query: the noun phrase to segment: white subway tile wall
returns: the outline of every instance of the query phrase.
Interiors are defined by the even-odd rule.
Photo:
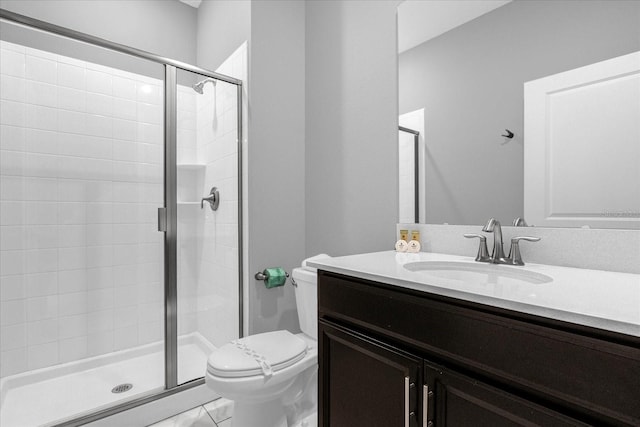
[[[132,347],[163,339],[163,235],[156,231],[156,208],[163,204],[163,108],[162,84],[159,80],[5,42],[0,42],[0,255],[0,377]]]

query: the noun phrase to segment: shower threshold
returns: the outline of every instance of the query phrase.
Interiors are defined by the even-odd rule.
[[[1,427],[49,426],[122,403],[133,398],[139,398],[164,390],[164,342],[157,342],[138,347],[59,365],[18,374],[6,377],[0,383],[0,423]],[[186,382],[204,375],[206,368],[206,358],[216,348],[200,334],[196,332],[180,336],[178,340],[178,383]],[[129,389],[118,393],[111,390],[123,390]],[[130,384],[129,388],[124,386]]]

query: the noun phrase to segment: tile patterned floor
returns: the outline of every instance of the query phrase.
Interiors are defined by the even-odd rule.
[[[231,419],[233,412],[233,402],[222,398],[217,400],[176,415],[172,417],[151,425],[147,427],[231,427]]]

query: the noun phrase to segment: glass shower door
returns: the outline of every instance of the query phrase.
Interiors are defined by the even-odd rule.
[[[164,259],[162,234],[157,232],[157,206],[164,204],[163,139],[163,65],[153,62],[2,21],[0,50],[0,313],[2,426],[38,425],[56,423],[164,390]]]
[[[215,348],[239,336],[239,312],[240,308],[238,246],[239,231],[238,210],[238,143],[237,86],[226,82],[179,69],[177,75],[177,254],[177,366],[178,385],[204,376],[207,357]]]

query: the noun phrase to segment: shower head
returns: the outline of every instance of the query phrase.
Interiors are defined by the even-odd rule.
[[[203,94],[204,86],[207,82],[211,82],[215,86],[217,81],[211,78],[207,78],[193,85],[193,89],[199,94]]]

